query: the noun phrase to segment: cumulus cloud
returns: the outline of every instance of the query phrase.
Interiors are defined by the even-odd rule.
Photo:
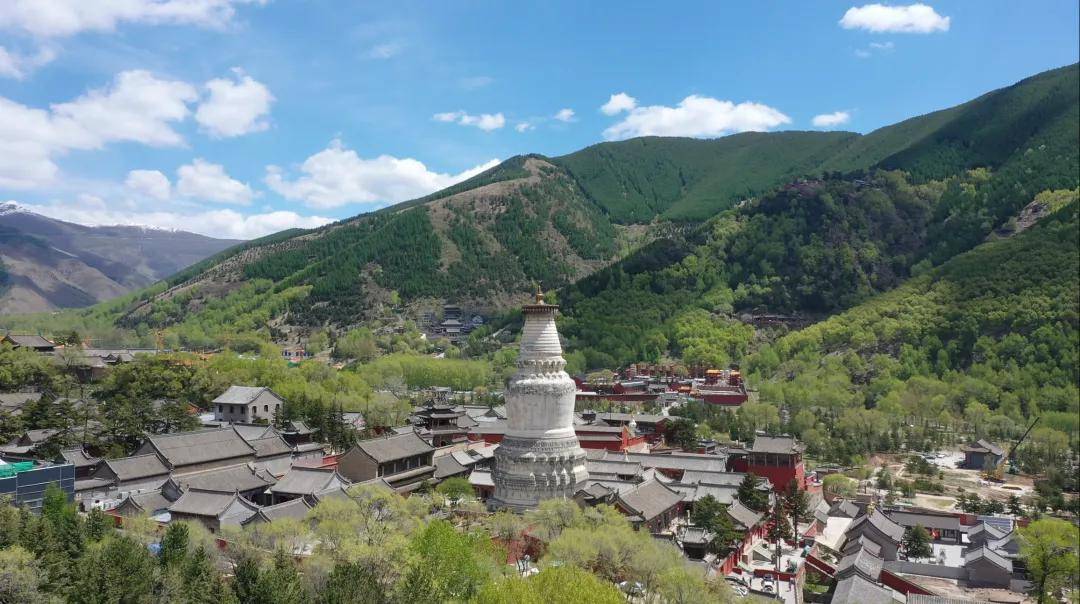
[[[601,112],[609,116],[616,115],[625,111],[630,111],[637,107],[637,102],[635,98],[623,92],[612,94],[607,102],[600,108]]]
[[[137,196],[162,201],[168,200],[171,196],[171,184],[167,176],[156,170],[133,170],[128,173],[125,183],[126,188]]]
[[[515,130],[520,133],[523,133],[535,129],[535,126],[531,123],[526,121],[522,121],[515,125]]]
[[[120,72],[110,87],[90,91],[71,102],[51,105],[54,121],[75,125],[82,130],[81,135],[91,141],[94,148],[109,142],[118,141],[137,142],[153,146],[174,146],[182,144],[183,139],[172,127],[171,123],[181,121],[189,115],[188,104],[198,98],[194,87],[182,81],[160,79],[147,71],[135,70]]]
[[[676,107],[658,105],[654,106],[635,107],[619,122],[606,129],[603,133],[606,139],[613,140],[641,136],[670,136],[713,137],[742,131],[764,131],[791,122],[790,118],[778,110],[763,104],[751,102],[736,103],[695,95],[684,98]]]
[[[933,7],[920,3],[915,4],[892,6],[880,4],[869,4],[859,7],[848,8],[839,23],[844,29],[860,29],[875,33],[912,33],[923,34],[949,31],[951,18],[937,13]]]
[[[290,211],[273,211],[262,213],[244,214],[232,209],[218,209],[184,212],[171,210],[143,211],[120,209],[111,209],[107,203],[97,198],[85,197],[74,203],[56,203],[44,205],[20,204],[24,208],[37,213],[71,222],[92,226],[103,225],[126,225],[190,231],[218,238],[250,239],[292,228],[313,228],[333,222],[332,218],[315,215],[303,215]]]
[[[6,77],[20,80],[26,77],[31,71],[52,61],[56,56],[56,51],[49,47],[42,47],[34,54],[28,55],[9,50],[0,45],[0,77]]]
[[[189,116],[188,104],[198,98],[195,88],[184,82],[161,79],[143,70],[120,72],[108,87],[92,90],[70,102],[54,104],[48,110],[31,108],[0,96],[0,186],[12,188],[26,188],[51,181],[59,171],[53,159],[71,150],[98,149],[111,142],[134,142],[161,147],[183,145],[183,137],[173,129],[173,125]]]
[[[504,127],[506,122],[505,117],[502,113],[473,115],[461,110],[450,112],[438,113],[433,116],[434,120],[442,122],[455,123],[465,126],[473,126],[485,131],[491,131]]]
[[[250,203],[255,194],[249,185],[232,178],[227,174],[223,166],[209,162],[197,157],[192,163],[178,168],[177,193],[184,197],[196,200],[245,205]]]
[[[86,31],[113,31],[120,23],[132,23],[158,25],[191,25],[209,28],[223,28],[235,18],[237,4],[265,4],[266,0],[120,0],[92,2],[87,0],[4,0],[0,5],[0,28],[19,31],[40,37],[59,37],[70,36]]]
[[[235,79],[217,78],[206,83],[208,95],[197,108],[194,119],[212,136],[220,138],[233,137],[264,130],[270,126],[266,117],[270,111],[270,105],[275,99],[266,86],[246,75],[238,68],[233,68]]]
[[[494,159],[458,174],[447,174],[430,171],[421,161],[384,155],[369,159],[362,158],[354,151],[344,147],[339,140],[334,140],[327,148],[307,158],[299,168],[300,175],[290,180],[278,166],[268,166],[265,181],[270,188],[287,199],[300,201],[312,207],[331,208],[353,203],[372,204],[387,204],[420,197],[469,178],[498,164],[500,160]]]
[[[566,123],[573,121],[575,117],[575,113],[573,109],[568,108],[564,108],[560,110],[553,116],[555,120],[560,121]]]
[[[400,43],[384,43],[372,47],[367,53],[366,57],[373,59],[389,59],[401,53],[403,47]]]
[[[459,79],[458,83],[463,89],[472,90],[485,87],[494,82],[494,78],[487,76],[473,76]]]
[[[837,111],[831,113],[815,115],[812,119],[812,123],[815,127],[824,128],[831,128],[850,122],[850,114],[845,111]]]

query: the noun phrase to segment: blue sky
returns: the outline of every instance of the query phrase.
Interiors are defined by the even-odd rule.
[[[782,3],[719,3],[547,2],[530,8],[507,2],[343,2],[324,0],[131,0],[125,4],[92,0],[7,0],[0,4],[0,196],[45,214],[87,224],[142,224],[245,239],[293,226],[314,226],[433,191],[518,153],[563,154],[597,142],[649,133],[712,137],[744,130],[841,129],[863,132],[960,102],[1042,71],[1078,61],[1080,14],[1076,0],[1048,2],[941,2],[883,5],[846,2]]]

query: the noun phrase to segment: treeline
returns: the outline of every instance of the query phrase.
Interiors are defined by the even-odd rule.
[[[1080,424],[1079,283],[1078,201],[1072,204],[1013,238],[986,243],[872,301],[762,347],[745,362],[752,383],[759,384],[761,404],[784,410],[790,419],[784,424],[776,414],[754,426],[772,432],[788,430],[802,437],[813,455],[842,462],[870,451],[926,450],[964,437],[987,438],[1005,443],[1019,436],[1035,416],[1042,418],[1017,457],[1024,470],[1052,475],[1063,484],[1076,485],[1063,469],[1077,449]]]
[[[347,448],[358,435],[344,430],[341,417],[342,412],[362,412],[369,429],[404,425],[414,403],[409,392],[435,386],[449,386],[457,390],[482,392],[500,378],[489,361],[442,359],[404,353],[391,354],[341,370],[313,361],[290,366],[275,347],[266,345],[256,354],[239,355],[229,350],[204,359],[192,354],[138,355],[134,362],[114,366],[100,383],[81,384],[75,379],[78,353],[64,352],[58,360],[5,345],[0,346],[0,392],[34,390],[42,392],[41,399],[27,404],[18,415],[0,409],[0,441],[6,442],[31,429],[51,429],[57,432],[37,448],[42,457],[56,456],[62,449],[80,445],[109,458],[129,455],[145,440],[145,435],[197,428],[199,424],[190,407],[209,409],[209,403],[231,385],[267,386],[287,401],[281,414],[273,419],[276,424],[302,419],[320,433],[319,437],[339,448]]]
[[[509,514],[483,515],[471,495],[458,496],[453,507],[441,493],[418,494],[406,499],[380,488],[354,487],[347,498],[322,500],[304,520],[284,519],[212,535],[199,524],[175,521],[164,528],[146,517],[125,518],[123,531],[114,529],[110,517],[96,510],[83,519],[55,486],[46,492],[41,516],[6,505],[0,506],[0,559],[5,573],[0,585],[0,601],[32,604],[61,601],[83,604],[113,602],[182,602],[190,604],[280,604],[365,602],[370,604],[464,602],[479,604],[538,604],[543,602],[617,604],[627,599],[615,583],[630,575],[660,599],[688,604],[731,601],[725,586],[705,579],[703,572],[687,564],[673,545],[656,542],[647,533],[635,532],[621,515],[611,508],[582,511],[572,502],[549,502],[528,517],[538,534],[530,536],[534,575],[525,577],[512,564],[525,550],[524,520]],[[454,514],[458,527],[432,516]],[[469,509],[464,517],[456,516],[456,506]],[[225,538],[228,547],[219,549],[216,538]]]

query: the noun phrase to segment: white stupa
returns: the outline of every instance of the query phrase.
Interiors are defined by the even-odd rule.
[[[505,397],[508,429],[496,452],[493,476],[495,489],[491,504],[493,508],[503,508],[519,511],[535,508],[541,500],[572,497],[588,477],[585,465],[585,454],[579,445],[574,427],[575,384],[564,370],[565,362],[555,321],[558,306],[544,303],[543,294],[537,291],[536,303],[522,307],[525,318],[516,372],[508,381]]]

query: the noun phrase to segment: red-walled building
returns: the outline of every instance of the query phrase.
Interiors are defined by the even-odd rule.
[[[804,461],[802,457],[805,447],[791,436],[757,436],[752,446],[744,452],[732,450],[730,464],[733,471],[750,473],[769,480],[777,493],[784,492],[792,479],[796,480],[800,489],[807,489]]]
[[[705,372],[704,383],[696,385],[690,390],[690,396],[701,400],[707,403],[731,407],[739,407],[748,400],[748,394],[740,372],[736,370],[723,370],[711,369]]]

